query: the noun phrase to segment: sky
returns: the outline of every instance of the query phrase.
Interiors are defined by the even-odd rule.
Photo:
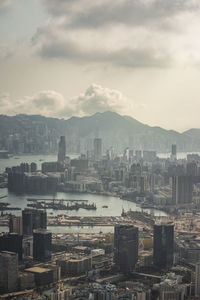
[[[36,114],[67,119],[73,116],[83,116],[110,110],[124,115],[128,115],[146,124],[175,130],[182,132],[190,128],[200,128],[199,114],[200,108],[200,0],[192,0],[90,0],[0,0],[0,114],[14,115],[19,113]]]

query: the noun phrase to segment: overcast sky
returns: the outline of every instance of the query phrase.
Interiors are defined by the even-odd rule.
[[[0,0],[0,114],[14,115],[18,113],[41,114],[48,116],[67,118],[73,115],[80,116],[110,110],[125,115],[129,115],[146,124],[182,131],[196,127],[200,128],[200,0],[194,0],[81,0]]]

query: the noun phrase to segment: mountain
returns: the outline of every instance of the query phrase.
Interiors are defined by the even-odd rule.
[[[200,151],[200,129],[191,129],[185,132],[181,133],[172,130],[168,130],[158,127],[152,127],[142,123],[129,116],[122,116],[114,112],[97,113],[91,116],[81,117],[73,117],[67,120],[54,118],[49,118],[38,115],[17,115],[12,117],[3,115],[0,115],[0,148],[5,148],[9,139],[14,135],[16,139],[20,140],[28,149],[31,147],[32,151],[38,152],[52,151],[56,151],[57,140],[61,134],[66,136],[67,148],[68,152],[82,152],[93,148],[93,141],[94,137],[100,137],[103,141],[104,151],[112,146],[119,152],[122,152],[125,147],[129,147],[132,149],[151,150],[155,150],[159,152],[169,152],[172,144],[177,144],[178,151]],[[48,149],[50,144],[52,148]]]

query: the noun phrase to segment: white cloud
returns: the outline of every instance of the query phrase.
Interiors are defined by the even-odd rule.
[[[42,91],[32,96],[28,96],[21,98],[23,99],[12,100],[9,94],[0,94],[1,113],[3,114],[12,115],[24,113],[27,114],[39,114],[47,116],[58,116],[56,117],[62,116],[63,110],[64,108],[66,116],[71,116],[71,110],[70,106],[66,104],[66,101],[62,95],[54,91],[48,90],[50,91]]]
[[[81,94],[77,97],[72,99],[73,102],[75,106],[75,108],[79,113],[79,115],[82,115],[93,114],[97,112],[113,111],[115,112],[122,113],[122,114],[128,111],[133,109],[134,106],[132,102],[128,99],[120,92],[116,90],[112,89],[105,88],[101,86],[96,84],[92,84],[85,92]]]
[[[101,86],[96,84],[92,84],[86,91],[78,96],[73,98],[68,101],[61,94],[54,91],[41,91],[36,94],[32,96],[27,96],[21,99],[16,100],[12,101],[10,95],[5,93],[0,95],[0,99],[1,111],[2,114],[12,115],[24,113],[27,114],[39,114],[50,117],[60,117],[67,118],[73,116],[79,116],[90,115],[98,112],[113,111],[122,114],[127,114],[134,110],[134,109],[138,109],[131,100],[127,98],[120,92],[116,90],[112,89],[105,88]]]

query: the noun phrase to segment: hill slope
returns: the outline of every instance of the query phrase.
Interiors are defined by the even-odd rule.
[[[200,151],[200,129],[192,129],[182,133],[171,130],[166,130],[159,127],[152,127],[144,124],[128,116],[122,116],[113,112],[104,112],[81,118],[77,117],[73,117],[67,120],[54,118],[48,118],[38,115],[19,115],[11,117],[2,115],[0,115],[0,148],[5,147],[5,145],[9,135],[16,135],[23,140],[34,140],[35,143],[46,143],[50,141],[56,143],[60,135],[66,135],[67,147],[68,152],[82,152],[89,148],[93,148],[92,141],[95,137],[102,137],[104,149],[107,149],[112,146],[120,153],[126,147],[130,147],[131,149],[154,150],[161,152],[169,152],[173,143],[177,144],[178,151]],[[40,151],[40,147],[37,147],[38,151]]]

